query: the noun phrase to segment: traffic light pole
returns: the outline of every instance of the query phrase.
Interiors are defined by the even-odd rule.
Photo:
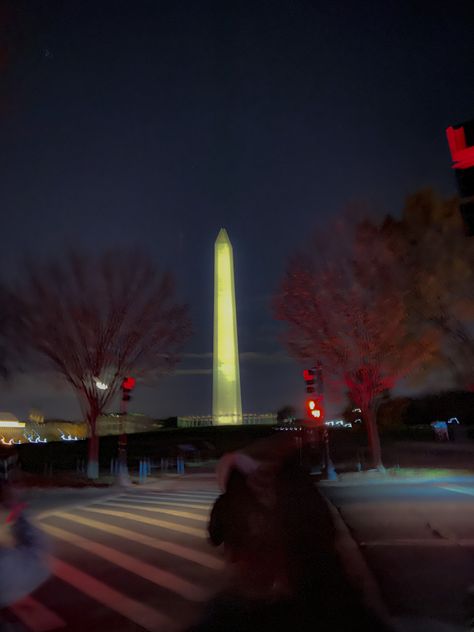
[[[306,406],[309,422],[316,423],[319,430],[319,440],[321,448],[322,456],[321,470],[325,480],[337,480],[337,474],[330,456],[329,435],[328,429],[325,425],[325,417],[323,401],[324,385],[322,365],[319,360],[312,369],[308,369],[303,372],[306,385],[306,392],[313,394],[317,389],[317,395],[307,398]],[[313,441],[311,438],[315,428],[309,430],[310,445]],[[316,390],[314,387],[316,381]]]
[[[337,480],[337,474],[330,456],[329,435],[329,430],[325,426],[323,429],[324,459],[324,463],[322,471],[324,476],[325,480],[333,481]]]
[[[124,419],[127,413],[127,403],[122,397],[120,407],[120,431],[118,445],[118,455],[119,469],[118,476],[119,484],[124,485],[130,485],[130,479],[127,462],[127,435],[125,431],[125,423]]]
[[[121,387],[122,394],[120,406],[120,430],[118,446],[118,457],[119,467],[118,478],[119,484],[126,486],[130,485],[130,479],[127,461],[127,435],[125,431],[125,419],[127,412],[127,404],[130,399],[130,393],[135,386],[135,379],[131,377],[126,377],[123,381]]]

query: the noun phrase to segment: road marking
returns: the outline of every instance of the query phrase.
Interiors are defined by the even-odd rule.
[[[161,499],[143,498],[135,498],[131,496],[126,498],[121,496],[110,500],[114,502],[118,502],[125,503],[132,501],[136,503],[144,504],[163,505],[167,505],[177,507],[182,507],[194,509],[200,509],[204,510],[208,512],[210,508],[210,504],[180,503]],[[110,501],[106,500],[101,502],[101,504],[105,504]]]
[[[159,489],[154,490],[152,489],[142,489],[145,491],[152,493],[164,494],[180,496],[178,495],[215,495],[220,493],[219,487],[215,486],[213,488],[205,489],[180,489],[182,490],[170,489],[166,490],[166,489],[159,490]]]
[[[103,509],[88,506],[81,508],[86,511],[118,517],[148,525],[161,527],[167,529],[195,536],[204,539],[207,537],[205,530],[176,523],[158,519],[140,516],[127,512]]]
[[[170,500],[176,502],[180,502],[184,503],[191,502],[196,502],[206,504],[211,504],[216,501],[216,496],[209,497],[205,496],[186,495],[186,496],[167,495],[159,494],[133,494],[134,497],[140,496],[141,497],[150,499],[151,498],[159,500]],[[132,496],[132,494],[125,494],[129,496]]]
[[[401,547],[405,546],[420,547],[450,547],[457,546],[470,548],[474,547],[474,538],[458,538],[446,539],[435,538],[431,539],[401,539],[383,540],[360,542],[360,546],[369,547]]]
[[[168,498],[176,500],[187,500],[185,499],[194,500],[207,501],[210,503],[214,501],[218,496],[218,494],[208,494],[186,493],[184,492],[179,494],[175,493],[158,492],[154,495],[161,498]]]
[[[66,626],[66,622],[54,612],[44,606],[39,602],[31,597],[27,597],[9,607],[13,613],[22,623],[26,627],[33,632],[47,632],[51,630],[55,630]]]
[[[138,487],[134,488],[134,492],[138,493],[160,495],[169,495],[177,497],[184,495],[187,496],[215,496],[220,494],[222,492],[217,488],[205,490],[180,489],[182,490],[170,489],[167,490],[163,489],[156,489],[144,487],[139,485]],[[125,494],[127,490],[123,490]]]
[[[150,632],[176,630],[176,625],[170,618],[156,610],[129,597],[125,594],[114,589],[104,583],[57,558],[51,557],[52,572],[58,578],[94,600],[121,615]]]
[[[406,546],[425,547],[440,547],[459,546],[461,541],[457,540],[436,538],[428,539],[413,539],[407,538],[405,539],[393,539],[369,541],[364,541],[360,542],[360,545],[366,547],[402,547]]]
[[[460,486],[454,485],[439,485],[438,487],[452,492],[474,496],[474,489],[471,489]]]
[[[43,525],[43,529],[51,535],[104,559],[157,585],[175,593],[191,601],[204,601],[211,595],[199,587],[169,572],[156,567],[110,547],[93,541],[78,535],[50,525]]]
[[[125,506],[130,509],[138,509],[144,511],[160,513],[171,515],[177,517],[181,517],[207,523],[209,519],[208,516],[204,516],[202,515],[184,511],[168,509],[157,507],[150,507],[138,505],[127,503]],[[102,506],[113,506],[124,507],[124,505],[111,500]],[[95,504],[94,506],[98,507],[103,505]]]
[[[154,538],[144,534],[124,529],[120,527],[91,519],[78,515],[65,512],[60,512],[54,515],[66,520],[99,530],[109,534],[112,534],[131,541],[140,543],[147,546],[196,563],[202,566],[215,570],[220,570],[224,568],[224,562],[221,560],[209,554],[200,552],[182,545]]]

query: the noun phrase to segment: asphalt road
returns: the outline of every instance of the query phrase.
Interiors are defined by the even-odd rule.
[[[44,632],[51,630],[78,631],[113,630],[117,632],[151,630],[163,632],[184,629],[199,617],[207,601],[223,584],[223,559],[207,542],[206,529],[209,510],[219,490],[212,484],[201,484],[167,491],[148,488],[132,489],[121,494],[89,500],[86,504],[49,511],[40,521],[42,527],[51,537],[53,546],[51,579],[26,600],[15,605],[10,613],[27,631]]]
[[[474,484],[461,481],[417,484],[374,484],[343,486],[325,486],[323,490],[338,509],[364,554],[369,566],[374,574],[390,612],[397,619],[420,621],[418,628],[414,623],[412,629],[435,629],[442,629],[442,625],[451,625],[458,629],[468,630],[466,622],[470,614],[474,617],[474,603],[471,610],[467,604],[466,596],[469,586],[474,585]]]

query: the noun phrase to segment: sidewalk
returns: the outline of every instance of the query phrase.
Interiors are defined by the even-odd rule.
[[[375,470],[371,470],[359,472],[350,472],[338,473],[336,481],[331,481],[321,480],[317,483],[323,486],[350,486],[380,484],[409,484],[452,483],[457,482],[474,483],[474,469],[420,468],[395,468],[387,470],[385,474]]]
[[[364,602],[371,611],[377,613],[380,620],[386,625],[387,629],[393,632],[461,632],[467,628],[425,616],[395,616],[390,614],[378,582],[350,529],[340,512],[330,500],[326,499],[328,503],[337,533],[336,546],[342,563],[347,575],[353,586],[361,591]]]

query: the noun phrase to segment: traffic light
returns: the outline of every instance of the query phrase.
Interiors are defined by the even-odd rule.
[[[314,383],[315,385],[315,373],[314,369],[305,369],[303,372],[303,376],[305,381],[306,387],[306,391],[307,393],[311,393],[315,392]]]
[[[312,421],[314,421],[322,425],[324,422],[324,412],[321,397],[311,397],[306,400],[306,410],[308,418]]]
[[[461,198],[460,210],[464,223],[467,234],[474,237],[474,119],[463,123],[453,126],[447,128],[446,132],[449,146],[457,181],[459,193]]]
[[[135,386],[136,382],[135,378],[131,377],[125,377],[123,381],[121,386],[122,392],[122,400],[123,402],[127,402],[131,400],[131,396],[130,393],[133,389]]]

